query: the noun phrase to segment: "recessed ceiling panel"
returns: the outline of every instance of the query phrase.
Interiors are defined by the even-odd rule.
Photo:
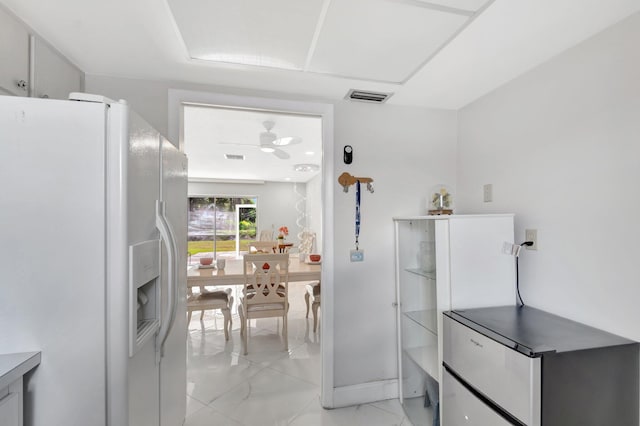
[[[414,1],[364,0],[333,0],[329,8],[309,67],[310,71],[353,77],[362,79],[401,83],[407,79],[457,33],[470,19],[469,15],[447,12],[423,6]]]
[[[188,50],[190,57],[197,59],[290,69],[302,69],[312,40],[322,5],[322,0],[247,0],[241,1],[219,0],[197,0],[193,1],[169,0],[169,4],[180,32]]]

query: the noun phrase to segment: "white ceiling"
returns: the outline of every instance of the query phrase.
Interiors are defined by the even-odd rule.
[[[379,81],[399,84],[405,82],[449,40],[478,14],[480,10],[493,0],[442,0],[435,2],[416,0],[335,0],[324,2],[320,0],[285,0],[230,2],[187,2],[180,0],[168,0],[190,57],[194,59],[268,67],[354,78],[365,81]]]
[[[395,93],[388,103],[395,104],[457,109],[566,49],[639,10],[639,0],[496,0],[439,52],[445,33],[460,27],[462,14],[438,12],[438,6],[472,11],[482,7],[484,0],[190,0],[113,0],[107,1],[65,0],[0,0],[88,74],[194,82],[305,95],[327,99],[341,99],[350,88]],[[238,59],[265,66],[231,64]],[[375,82],[370,80],[401,81],[396,83]],[[437,53],[429,60],[434,48]],[[226,61],[216,62],[202,58]]]
[[[350,88],[393,93],[388,104],[458,109],[605,28],[640,10],[640,0],[191,0],[120,0],[98,1],[76,0],[0,0],[7,7],[88,74],[189,82],[293,94],[331,100],[342,99]],[[186,115],[185,149],[190,158],[190,178],[306,181],[313,175],[293,172],[293,163],[320,163],[320,119],[250,112],[238,117],[223,109],[199,108]],[[281,136],[301,136],[304,143],[284,148],[293,158],[283,161],[254,147],[221,145],[225,141],[258,144],[264,119],[275,119],[274,132]],[[224,153],[245,154],[243,163],[223,159]],[[304,151],[314,151],[314,156],[307,156]]]
[[[189,176],[191,180],[204,179],[215,179],[219,181],[263,181],[306,182],[320,172],[300,172],[293,169],[294,164],[313,164],[321,167],[322,162],[321,141],[321,117],[312,116],[284,114],[260,111],[220,108],[208,106],[188,105],[184,109],[184,140],[185,152],[189,159]],[[271,131],[280,138],[290,136],[299,137],[302,141],[297,144],[279,147],[291,157],[283,160],[271,153],[264,152],[259,149],[261,132],[265,132],[263,122],[268,120],[273,121],[274,125]],[[225,158],[225,154],[243,155],[245,160],[231,160]]]

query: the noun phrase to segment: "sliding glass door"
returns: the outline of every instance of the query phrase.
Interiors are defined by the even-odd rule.
[[[256,240],[256,223],[257,211],[256,198],[217,196],[209,197],[189,197],[188,234],[188,254],[190,259],[209,255],[215,257],[222,255],[230,256],[235,255],[240,251],[248,251],[250,242]]]

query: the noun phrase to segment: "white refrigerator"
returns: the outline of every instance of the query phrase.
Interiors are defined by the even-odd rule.
[[[71,94],[72,101],[0,96],[0,344],[0,353],[42,351],[42,363],[25,378],[25,424],[36,426],[182,426],[186,409],[186,291],[187,157],[131,110],[125,101],[115,102],[95,95]]]

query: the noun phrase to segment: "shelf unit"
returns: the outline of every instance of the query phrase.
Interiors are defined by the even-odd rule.
[[[402,316],[403,315],[422,327],[427,331],[437,335],[437,311],[433,309],[426,309],[423,310],[403,312]]]
[[[422,269],[418,268],[406,268],[405,270],[410,273],[418,275],[426,278],[433,281],[436,279],[435,272],[431,271],[426,271]]]
[[[396,291],[398,314],[399,397],[408,418],[415,424],[431,424],[437,416],[438,402],[441,398],[442,366],[442,312],[457,308],[467,308],[500,305],[511,305],[515,303],[514,257],[502,253],[504,242],[513,242],[513,214],[499,215],[464,215],[404,217],[394,218],[395,233]]]

